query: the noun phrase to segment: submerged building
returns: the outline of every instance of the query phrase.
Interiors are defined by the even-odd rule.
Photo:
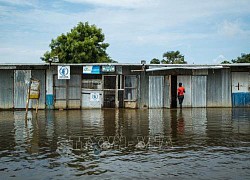
[[[162,64],[158,65],[148,64],[121,64],[117,63],[111,64],[102,63],[98,64],[0,64],[0,109],[21,109],[25,108],[27,99],[27,91],[31,77],[40,81],[40,96],[38,106],[39,109],[74,109],[97,108],[174,108],[178,107],[177,98],[177,83],[182,82],[186,90],[183,107],[250,107],[250,64],[230,64],[212,65]],[[36,102],[31,101],[28,108],[35,108]]]

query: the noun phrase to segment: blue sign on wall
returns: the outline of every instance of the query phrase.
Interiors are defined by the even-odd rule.
[[[83,66],[83,74],[101,74],[100,67],[101,66]]]

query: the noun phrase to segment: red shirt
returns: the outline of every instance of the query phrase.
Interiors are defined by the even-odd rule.
[[[185,91],[185,89],[182,85],[181,87],[179,87],[177,91],[178,91],[178,96],[184,95]]]

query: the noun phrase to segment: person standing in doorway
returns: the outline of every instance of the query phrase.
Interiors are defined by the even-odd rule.
[[[180,108],[182,108],[182,105],[184,98],[185,89],[182,85],[182,83],[179,83],[179,86],[177,90],[178,94],[178,97]]]

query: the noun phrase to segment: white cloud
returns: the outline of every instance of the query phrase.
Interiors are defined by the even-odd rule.
[[[246,32],[242,30],[246,28],[242,25],[242,21],[229,21],[229,16],[240,18],[242,14],[249,14],[249,10],[250,6],[248,1],[242,0],[237,1],[233,0],[208,1],[190,0],[191,1],[181,0],[176,1],[170,0],[65,0],[63,1],[57,1],[58,5],[56,9],[43,7],[43,10],[40,6],[33,7],[26,11],[18,11],[16,7],[0,5],[0,15],[1,19],[0,30],[1,35],[0,40],[4,39],[5,41],[1,41],[0,45],[11,47],[11,43],[17,44],[21,46],[22,42],[26,48],[31,44],[40,44],[33,50],[40,54],[39,49],[47,49],[51,39],[56,37],[62,33],[66,33],[80,21],[89,21],[90,24],[94,24],[103,29],[106,38],[106,42],[110,43],[108,50],[113,53],[109,55],[119,61],[121,52],[129,56],[139,60],[146,53],[138,50],[136,55],[130,52],[138,48],[144,49],[145,46],[152,47],[151,51],[160,55],[168,48],[179,48],[178,43],[182,47],[189,46],[207,49],[207,44],[206,40],[210,40],[211,35],[215,39],[222,34],[229,36],[236,36]],[[29,5],[39,4],[37,0],[0,0],[2,2],[11,3],[17,5],[22,5],[22,3]],[[83,11],[71,9],[72,11],[61,9],[66,6],[60,6],[60,3],[65,3],[65,1],[77,4],[78,8],[82,6]],[[201,41],[202,38],[203,42],[196,46],[192,45],[193,41]],[[214,57],[221,52],[217,52],[216,55],[211,55],[210,58],[213,62]],[[3,36],[7,37],[12,34],[12,39],[8,40]],[[217,26],[219,21],[224,23]],[[86,7],[86,3],[93,5]],[[37,56],[39,61],[41,54]],[[21,55],[25,56],[25,53],[16,55]],[[157,46],[158,50],[153,49]],[[13,41],[18,40],[18,43]]]
[[[37,0],[0,0],[0,2],[2,2],[14,5],[27,6],[28,5],[29,6],[33,6]]]
[[[216,64],[219,64],[224,61],[227,60],[224,55],[221,55],[217,56],[214,60],[213,58],[213,62]]]
[[[135,8],[146,6],[148,6],[150,3],[152,6],[153,2],[157,2],[154,0],[121,0],[64,0],[68,2],[74,3],[85,4],[83,3],[92,4],[98,6],[115,7]]]
[[[218,30],[219,33],[226,36],[231,37],[238,36],[243,33],[245,32],[241,29],[241,26],[239,22],[234,22],[224,21],[220,26]]]

